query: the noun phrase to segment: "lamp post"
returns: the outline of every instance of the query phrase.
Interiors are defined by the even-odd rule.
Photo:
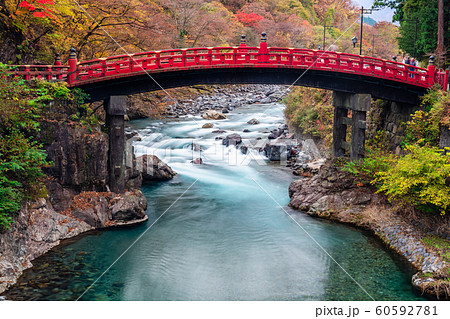
[[[360,43],[360,55],[362,55],[362,51],[363,33],[364,15],[365,14],[372,14],[374,10],[375,11],[381,10],[376,8],[364,9],[364,7],[361,7],[361,31],[360,38],[361,36]]]

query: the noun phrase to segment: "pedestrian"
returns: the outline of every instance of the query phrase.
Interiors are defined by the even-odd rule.
[[[394,55],[392,58],[393,61],[396,62],[397,62],[397,56]]]
[[[410,72],[414,72],[415,70],[416,65],[417,67],[417,63],[415,59],[416,58],[411,58],[409,64],[411,67],[408,68]],[[414,78],[414,73],[409,73],[410,78]]]
[[[406,57],[403,61],[404,64],[408,64],[409,66],[410,62],[410,58],[411,57],[407,56]]]

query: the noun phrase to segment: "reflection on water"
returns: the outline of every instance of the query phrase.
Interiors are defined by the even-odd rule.
[[[133,128],[139,130],[143,140],[136,144],[136,154],[155,154],[170,164],[178,174],[172,181],[145,185],[143,190],[149,201],[148,213],[150,220],[146,224],[135,227],[92,233],[56,249],[35,262],[36,266],[27,272],[17,285],[6,294],[9,299],[26,300],[73,300],[77,298],[144,232],[143,237],[83,296],[82,300],[369,300],[368,296],[317,246],[305,232],[309,234],[377,300],[420,300],[412,290],[410,282],[411,274],[388,254],[374,239],[350,228],[315,219],[284,207],[304,229],[299,228],[283,211],[255,182],[261,185],[283,206],[289,203],[287,188],[293,177],[289,170],[266,162],[256,149],[247,157],[233,147],[225,148],[212,132],[218,128],[240,134],[254,144],[258,137],[266,137],[269,130],[277,127],[283,120],[281,104],[244,106],[231,114],[227,120],[216,122],[214,129],[199,129],[206,121],[198,117],[167,123],[144,120],[132,122]],[[192,187],[152,228],[147,229],[196,180]],[[201,155],[206,165],[193,165],[189,161]],[[260,119],[261,124],[252,126],[245,123],[255,117]],[[193,142],[203,149],[202,154],[190,147]],[[244,134],[244,128],[252,131]]]

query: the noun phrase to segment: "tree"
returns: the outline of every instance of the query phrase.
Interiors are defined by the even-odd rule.
[[[171,24],[175,27],[173,31],[169,33],[169,37],[172,37],[172,47],[182,47],[202,45],[212,46],[222,44],[232,44],[236,39],[238,34],[242,32],[243,25],[235,20],[233,14],[221,3],[217,1],[195,0],[161,0],[161,2],[171,20]]]
[[[438,0],[438,20],[437,41],[437,47],[436,52],[438,63],[438,67],[443,67],[443,66],[445,59],[446,52],[445,48],[444,31],[445,33],[444,23],[445,19],[444,18],[444,0]]]
[[[414,53],[414,43],[416,47],[418,59],[422,60],[433,54],[445,55],[447,49],[450,45],[450,0],[384,0],[374,2],[374,7],[383,7],[387,6],[391,8],[395,9],[394,21],[399,21],[401,26],[400,31],[399,43],[400,49],[411,55]],[[441,2],[443,19],[441,17],[442,32],[439,33],[440,37],[440,45],[438,51],[438,14],[439,2]],[[417,40],[415,44],[415,40],[415,20],[417,20]]]

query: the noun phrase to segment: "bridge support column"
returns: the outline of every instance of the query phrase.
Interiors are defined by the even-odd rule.
[[[369,112],[371,101],[371,95],[367,94],[353,94],[334,91],[333,96],[334,116],[333,139],[333,157],[341,157],[345,155],[346,151],[350,152],[350,156],[352,160],[358,160],[364,156],[365,144],[366,116],[368,110]],[[348,125],[352,127],[352,138],[351,143],[346,142],[347,130]],[[348,111],[351,109],[352,117],[348,119]]]
[[[105,100],[106,122],[109,134],[109,155],[108,161],[109,183],[112,192],[119,193],[125,193],[125,144],[124,121],[124,115],[126,115],[126,96],[110,96],[109,99]]]

